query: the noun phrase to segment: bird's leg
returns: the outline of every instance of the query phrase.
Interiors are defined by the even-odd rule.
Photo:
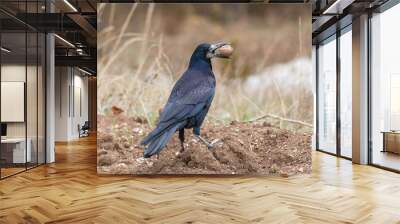
[[[208,148],[209,149],[213,148],[213,143],[209,143],[209,142],[199,135],[195,135],[201,142],[205,144]]]
[[[184,152],[185,148],[184,147],[184,141],[185,139],[184,134],[184,130],[183,128],[179,130],[179,137],[181,145],[181,148],[179,153],[180,153]]]
[[[184,147],[184,129],[182,128],[183,129],[179,129],[179,138],[181,146],[181,147],[180,151],[176,152],[175,155],[177,156],[183,152],[184,152],[185,148]]]
[[[180,153],[184,152],[185,151],[184,142],[181,142],[181,146]]]
[[[209,149],[213,148],[213,144],[214,144],[219,140],[215,141],[214,139],[214,141],[210,143],[206,140],[200,135],[200,127],[197,127],[193,128],[193,133],[201,142],[205,144],[208,148]]]

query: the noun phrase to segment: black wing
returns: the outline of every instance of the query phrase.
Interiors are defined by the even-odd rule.
[[[167,102],[162,112],[156,129],[151,132],[142,142],[145,146],[152,138],[157,136],[166,129],[196,115],[200,113],[209,104],[215,93],[215,80],[213,75],[211,76],[202,74],[198,71],[188,70],[175,85]]]

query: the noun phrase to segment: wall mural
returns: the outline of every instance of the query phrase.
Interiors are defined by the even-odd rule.
[[[290,176],[295,174],[311,172],[311,139],[313,128],[313,93],[311,51],[311,9],[309,4],[99,4],[98,15],[98,174],[218,174],[229,175],[241,174]]]

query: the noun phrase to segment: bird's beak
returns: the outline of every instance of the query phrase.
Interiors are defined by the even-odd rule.
[[[233,52],[233,48],[232,47],[229,43],[226,43],[222,42],[224,43],[219,43],[213,44],[210,46],[208,55],[206,55],[210,58],[214,57],[223,58],[230,58]]]

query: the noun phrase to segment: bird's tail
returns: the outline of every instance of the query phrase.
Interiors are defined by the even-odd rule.
[[[168,129],[168,126],[166,126],[158,124],[156,128],[152,131],[142,140],[140,144],[143,145],[147,145],[152,142],[152,141],[158,137],[167,129]]]
[[[158,154],[165,146],[176,131],[180,125],[180,123],[174,125],[172,125],[159,132],[156,134],[153,133],[154,131],[151,133],[142,141],[142,145],[148,145],[144,152],[144,158],[148,158],[152,156],[153,155]]]

